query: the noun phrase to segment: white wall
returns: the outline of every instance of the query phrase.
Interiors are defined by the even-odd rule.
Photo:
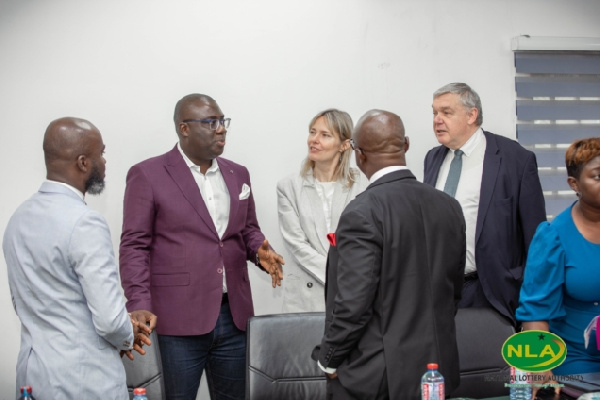
[[[483,101],[485,129],[514,138],[514,70],[510,39],[516,35],[585,37],[600,36],[600,2],[589,0],[402,0],[279,0],[163,1],[153,0],[55,1],[0,0],[0,184],[1,190],[0,233],[16,207],[38,188],[45,175],[41,146],[44,130],[51,120],[66,115],[87,118],[101,130],[107,149],[107,189],[101,196],[87,201],[108,218],[116,250],[120,235],[125,174],[132,164],[167,151],[177,142],[171,118],[175,102],[187,93],[200,92],[214,96],[232,123],[224,156],[247,166],[251,172],[260,224],[275,248],[283,252],[277,224],[275,185],[278,179],[297,171],[304,155],[307,123],[315,113],[330,106],[349,111],[355,120],[370,108],[385,108],[401,115],[412,143],[407,162],[419,179],[425,152],[436,144],[431,128],[431,93],[451,81],[465,81],[478,91]],[[0,261],[0,319],[3,323],[0,345],[0,399],[14,399],[15,362],[19,345],[20,324],[11,305],[3,257]],[[281,289],[271,290],[267,275],[254,270],[251,277],[257,314],[278,313],[281,303]]]

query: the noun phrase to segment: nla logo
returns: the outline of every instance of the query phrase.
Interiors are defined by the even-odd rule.
[[[510,365],[524,371],[533,372],[546,371],[562,364],[566,357],[566,346],[564,341],[557,335],[549,332],[533,330],[516,333],[506,340],[502,348],[502,355],[505,361]]]

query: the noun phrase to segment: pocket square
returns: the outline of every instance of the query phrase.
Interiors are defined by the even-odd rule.
[[[250,187],[245,182],[242,187],[242,190],[240,194],[239,195],[239,200],[244,200],[248,198],[250,194]]]

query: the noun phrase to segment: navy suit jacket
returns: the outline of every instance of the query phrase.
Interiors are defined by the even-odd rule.
[[[487,144],[484,157],[479,209],[477,219],[476,232],[475,259],[480,282],[488,300],[498,311],[515,322],[515,315],[528,249],[536,229],[541,222],[546,220],[545,203],[538,174],[536,158],[534,153],[525,149],[515,141],[499,135],[484,131]],[[427,153],[424,164],[424,182],[433,186],[436,184],[440,167],[449,149],[444,146],[438,146]]]

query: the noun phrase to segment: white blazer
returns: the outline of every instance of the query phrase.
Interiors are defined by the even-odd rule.
[[[118,352],[132,347],[133,333],[122,293],[108,225],[101,215],[88,207],[74,191],[60,183],[44,182],[38,192],[20,206],[10,219],[4,235],[3,248],[7,265],[10,289],[15,309],[21,323],[21,344],[17,364],[17,388],[26,385],[32,386],[35,399],[129,399],[124,368]]]
[[[353,168],[358,180],[349,188],[340,182],[336,182],[333,197],[331,211],[331,230],[328,232],[322,202],[315,187],[315,181],[311,171],[304,179],[298,173],[287,177],[277,183],[279,225],[286,249],[292,259],[287,261],[284,267],[285,275],[283,283],[283,312],[308,312],[325,311],[324,288],[327,253],[330,248],[326,233],[335,232],[341,214],[345,207],[356,195],[364,190],[368,183],[366,177],[357,170]]]

